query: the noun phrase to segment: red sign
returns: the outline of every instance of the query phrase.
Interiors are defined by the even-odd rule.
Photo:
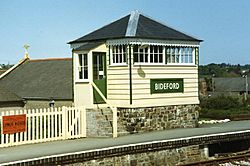
[[[3,116],[2,122],[3,126],[3,134],[12,134],[20,132],[25,132],[26,130],[26,114],[21,114],[23,115],[17,115]]]

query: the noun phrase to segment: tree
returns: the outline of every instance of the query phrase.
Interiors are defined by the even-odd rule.
[[[7,64],[0,64],[0,69],[5,70],[6,70],[12,67],[14,65],[9,64],[5,65]]]

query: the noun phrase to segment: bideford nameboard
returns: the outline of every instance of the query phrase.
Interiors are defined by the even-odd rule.
[[[184,86],[183,79],[181,78],[167,78],[162,79],[150,79],[150,90],[151,94],[160,93],[183,93],[184,91]]]

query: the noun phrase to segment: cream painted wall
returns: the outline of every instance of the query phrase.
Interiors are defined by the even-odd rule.
[[[92,58],[93,52],[106,52],[107,55],[108,49],[105,44],[103,44],[87,52],[82,51],[78,51],[73,53],[73,60],[74,68],[73,66],[74,78],[74,102],[75,106],[84,106],[89,108],[93,108],[94,107],[93,100],[93,89],[91,83],[91,82],[93,79],[93,71]],[[84,54],[87,53],[88,55],[88,75],[89,79],[87,80],[82,81],[77,79],[77,58],[78,54]]]
[[[129,67],[109,67],[108,76],[108,98],[110,102],[118,107],[148,107],[155,106],[178,105],[195,104],[199,104],[198,93],[198,66],[169,66],[165,65],[159,66],[132,66],[132,95],[133,103],[131,106],[129,103],[130,96],[129,87]],[[150,78],[184,78],[184,93],[173,93],[151,94],[150,91]]]
[[[43,108],[49,108],[49,102],[51,101],[47,100],[28,100],[25,102],[27,102],[24,108],[27,109]],[[69,100],[55,100],[54,107],[70,106],[73,106],[73,101]]]
[[[107,97],[109,102],[113,105],[121,107],[121,106],[124,107],[131,105],[129,103],[130,98],[129,97],[130,93],[129,80],[129,67],[127,66],[120,67],[118,66],[109,66],[107,72]]]
[[[91,107],[89,108],[93,107],[93,91],[91,87],[90,83],[75,83],[74,88],[74,102],[75,106],[80,106]]]
[[[1,107],[0,110],[0,112],[6,111],[17,110],[21,110],[25,108],[21,107]]]

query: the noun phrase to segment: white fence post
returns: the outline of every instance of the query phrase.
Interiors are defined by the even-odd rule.
[[[68,120],[66,119],[68,119],[67,114],[67,109],[64,105],[62,108],[62,135],[64,139],[67,139],[67,135],[68,131],[67,133],[68,126],[67,128],[68,124],[67,126],[68,122],[67,124]]]
[[[113,109],[113,138],[116,138],[117,136],[117,108],[115,107],[113,107],[112,111]]]
[[[81,129],[82,137],[86,137],[86,108],[85,107],[81,107],[81,127],[80,125]]]
[[[60,108],[50,108],[26,110],[4,111],[0,112],[0,119],[1,123],[0,128],[1,133],[3,129],[3,121],[2,123],[3,116],[16,115],[26,114],[26,130],[25,132],[10,134],[0,134],[0,147],[4,147],[29,143],[34,143],[50,141],[54,140],[74,138],[86,137],[86,111],[85,107],[65,107]]]

